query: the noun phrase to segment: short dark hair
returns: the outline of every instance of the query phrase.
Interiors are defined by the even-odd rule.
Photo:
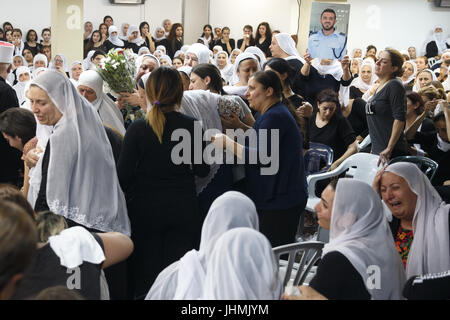
[[[32,112],[26,109],[22,108],[11,108],[0,114],[0,131],[12,137],[19,137],[24,145],[30,140],[36,136],[36,120]]]
[[[30,41],[30,35],[33,31],[35,33],[35,37],[36,37],[35,41],[37,42],[38,41],[38,37],[37,33],[34,29],[30,29],[30,31],[29,29],[26,36],[26,40],[27,42]]]
[[[295,75],[295,71],[285,59],[281,58],[272,58],[264,64],[264,70],[266,66],[267,66],[276,71],[281,75],[287,73],[286,83],[290,86],[292,87],[293,82]]]
[[[336,13],[333,9],[329,8],[325,9],[321,14],[321,19],[324,13],[333,13],[335,17],[336,20]]]
[[[106,19],[110,18],[113,22],[114,20],[110,15],[106,15],[103,20],[104,24],[106,21]]]
[[[7,201],[9,201],[14,203],[23,209],[32,219],[33,220],[35,220],[35,213],[29,202],[27,200],[21,191],[17,189],[18,188],[14,186],[9,184],[0,184],[0,202]]]
[[[49,32],[51,33],[51,29],[49,28],[44,28],[43,30],[42,28],[41,36],[43,36],[44,32],[48,31]]]
[[[419,115],[423,113],[424,107],[424,102],[422,98],[418,93],[414,92],[410,91],[412,92],[407,92],[406,97],[411,100],[412,103],[414,104],[419,103],[419,107],[416,109],[415,110],[416,115]]]
[[[340,106],[339,97],[337,93],[332,89],[324,89],[326,90],[322,90],[317,96],[316,100],[318,104],[325,103],[323,102],[328,102],[335,103],[337,109],[338,108],[339,110]]]
[[[6,22],[3,23],[3,28],[5,31],[6,28],[4,27],[8,25],[13,29],[14,29],[12,24],[11,23],[6,21]]]
[[[0,247],[0,292],[15,275],[22,274],[32,262],[36,251],[37,238],[36,229],[33,220],[28,216],[24,210],[14,203],[10,201],[0,201],[0,243],[2,244]]]
[[[400,52],[394,49],[387,49],[386,52],[388,52],[390,56],[391,61],[391,65],[394,67],[397,67],[397,71],[395,71],[392,75],[393,78],[397,77],[401,77],[403,74],[403,67],[402,69],[405,60]]]
[[[91,60],[94,60],[97,56],[101,55],[106,56],[106,53],[104,51],[100,50],[96,50],[92,57],[91,56]]]
[[[211,64],[198,64],[192,69],[191,74],[194,73],[200,77],[200,78],[204,79],[209,76],[210,78],[210,84],[208,85],[208,89],[211,89],[221,94],[224,94],[223,88],[223,84],[221,74],[219,69],[215,66]]]
[[[264,89],[271,88],[273,89],[273,96],[282,99],[283,97],[283,89],[281,81],[278,75],[274,72],[270,70],[266,70],[268,71],[259,71],[253,74],[252,78],[263,86]]]
[[[14,28],[12,31],[14,35],[15,32],[20,33],[21,37],[23,34],[21,30],[22,29],[16,28]]]

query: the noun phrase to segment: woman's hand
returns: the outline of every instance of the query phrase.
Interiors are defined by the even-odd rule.
[[[388,147],[380,153],[379,158],[377,165],[378,166],[380,166],[380,164],[384,166],[384,165],[388,165],[389,161],[390,161],[393,150],[389,147]]]
[[[221,116],[222,125],[224,130],[227,129],[236,129],[241,128],[242,124],[242,123],[238,115],[234,113],[231,113],[231,116],[225,115]]]
[[[227,137],[225,134],[217,134],[211,137],[211,142],[217,147],[215,148],[226,149]]]
[[[384,173],[387,166],[385,166],[380,170],[378,171],[374,179],[372,186],[373,188],[377,193],[380,197],[381,199],[381,190],[380,192],[381,184],[381,178]]]
[[[345,72],[345,70],[349,70],[350,63],[350,59],[348,55],[346,55],[340,62],[342,66],[342,68]]]
[[[299,117],[308,118],[312,116],[313,112],[313,108],[311,104],[307,102],[304,102],[297,110],[296,108],[296,113]]]
[[[301,293],[301,296],[288,296],[284,294],[282,296],[282,300],[328,300],[327,298],[312,288],[308,286],[299,286],[298,288]]]
[[[37,148],[30,150],[25,157],[25,163],[27,166],[30,169],[35,167],[40,158],[38,154],[40,153],[40,150]]]
[[[141,102],[141,98],[139,92],[135,89],[133,93],[125,92],[121,92],[120,94],[121,96],[120,97],[121,103],[128,103],[129,105],[136,106],[140,106]]]
[[[313,59],[310,55],[308,51],[307,51],[304,56],[304,59],[308,65],[311,65]]]

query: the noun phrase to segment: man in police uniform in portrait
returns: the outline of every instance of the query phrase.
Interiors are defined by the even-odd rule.
[[[347,36],[342,33],[338,33],[335,28],[336,20],[336,14],[334,10],[328,8],[323,11],[320,19],[322,27],[322,30],[311,34],[309,38],[308,49],[311,57],[325,59],[336,59],[341,60],[345,56],[346,52],[345,52],[347,41]]]

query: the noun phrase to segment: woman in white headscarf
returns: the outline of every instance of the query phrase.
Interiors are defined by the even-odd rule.
[[[402,299],[402,290],[406,280],[402,264],[391,236],[389,226],[383,211],[382,203],[374,190],[367,183],[354,179],[344,178],[332,183],[322,192],[321,201],[315,208],[318,216],[320,226],[330,230],[330,239],[323,249],[321,262],[320,262],[315,276],[310,283],[310,287],[330,300],[364,299],[381,300],[395,300]]]
[[[450,205],[444,203],[426,175],[413,163],[400,162],[390,165],[378,173],[374,181],[374,188],[381,196],[385,204],[392,233],[395,240],[397,249],[405,265],[407,278],[423,274],[444,272],[450,270],[449,215]]]
[[[436,57],[444,52],[448,48],[446,43],[446,39],[444,33],[444,28],[440,25],[436,25],[433,30],[431,34],[427,39],[425,43],[423,51],[423,55],[430,59]]]
[[[403,74],[401,78],[401,80],[407,91],[411,91],[412,90],[415,83],[415,80],[418,69],[417,65],[414,61],[410,60],[409,61],[405,61],[403,65]]]
[[[260,70],[260,64],[257,58],[254,54],[250,53],[241,53],[236,59],[235,63],[233,67],[233,75],[230,81],[229,85],[224,87],[224,91],[228,94],[237,95],[241,97],[241,98],[245,98],[245,94],[247,90],[248,86],[248,82],[251,76],[256,72]]]
[[[81,225],[87,228],[105,232],[115,231],[130,235],[130,224],[127,214],[125,199],[118,180],[112,150],[100,118],[90,103],[79,95],[75,88],[65,76],[53,70],[48,70],[33,80],[28,94],[32,106],[32,110],[39,122],[38,127],[45,125],[53,127],[44,152],[37,164],[33,175],[30,179],[30,189],[34,194],[30,197],[37,200],[32,202],[36,211],[50,210],[56,214],[64,216],[70,225]]]
[[[158,46],[161,42],[162,40],[166,39],[166,37],[165,33],[164,28],[160,27],[157,27],[155,30],[153,38],[155,43],[155,46]]]
[[[30,82],[31,78],[31,73],[29,68],[25,66],[20,66],[22,67],[17,68],[16,75],[17,73],[18,83],[12,87],[15,91],[18,99],[19,105],[20,106],[24,103],[26,99],[25,94],[25,89],[28,83]]]
[[[428,69],[425,69],[417,73],[414,86],[413,85],[413,90],[414,92],[418,92],[423,88],[430,85],[432,81],[438,81],[436,75],[432,70]]]
[[[210,59],[210,54],[209,49],[208,47],[204,45],[199,43],[195,43],[189,47],[185,54],[185,58],[184,65],[187,66],[193,67],[199,64],[205,63],[209,63]]]
[[[255,46],[250,46],[243,52],[246,52],[254,54],[258,59],[260,63],[261,69],[261,71],[264,67],[264,66],[267,61],[266,57],[262,50],[259,48]]]
[[[259,230],[258,216],[253,202],[246,196],[238,192],[230,191],[217,198],[213,203],[203,224],[199,251],[193,250],[185,254],[183,258],[171,265],[161,272],[147,295],[146,300],[194,300],[202,297],[207,264],[218,238],[227,231],[234,228],[245,227]]]
[[[271,45],[270,46],[270,50],[273,57],[283,58],[288,61],[290,65],[295,71],[296,76],[293,82],[292,90],[297,94],[301,96],[305,97],[304,82],[301,76],[300,71],[305,63],[305,61],[300,55],[296,47],[295,42],[292,38],[290,34],[284,33],[280,33],[273,36]]]
[[[104,42],[103,46],[105,47],[105,52],[109,52],[112,49],[120,48],[124,48],[125,44],[119,37],[118,28],[115,26],[110,26],[108,30],[109,38]]]
[[[161,65],[161,66],[165,66],[172,67],[172,59],[167,55],[162,55],[159,60]]]
[[[17,68],[18,68],[21,66],[27,66],[28,64],[25,59],[22,55],[18,54],[13,57],[13,62],[12,67],[13,65],[13,71],[9,73],[6,80],[12,85],[13,85],[17,84],[18,80],[16,73]]]
[[[234,65],[235,63],[236,58],[243,52],[239,49],[234,49],[231,53],[229,57],[229,63],[230,65]]]
[[[53,60],[49,65],[49,69],[55,69],[62,73],[67,75],[68,78],[69,76],[69,71],[66,57],[62,54],[57,54],[53,59]]]
[[[103,91],[103,80],[97,71],[87,70],[80,75],[77,86],[78,91],[92,104],[99,114],[100,118],[105,124],[118,132],[123,136],[125,135],[125,131],[122,113],[120,111],[117,106]],[[90,94],[85,92],[87,88],[94,91],[95,95]]]
[[[222,77],[225,81],[228,84],[233,74],[233,67],[228,61],[228,53],[222,50],[217,54],[216,58],[215,63],[220,71]]]
[[[74,61],[71,66],[70,70],[69,71],[70,81],[74,84],[75,88],[78,84],[78,81],[81,74],[84,70],[83,69],[83,63],[80,61]]]
[[[127,41],[125,41],[125,48],[128,49],[128,48],[132,49],[134,53],[138,54],[140,48],[144,46],[146,46],[145,40],[140,36],[139,28],[135,25],[131,25],[128,30],[127,33]]]
[[[122,24],[120,30],[119,39],[121,39],[123,41],[127,41],[127,32],[130,26],[128,22],[127,24],[126,22]]]
[[[360,69],[359,76],[353,80],[350,86],[350,99],[361,98],[364,94],[374,83],[377,78],[375,74],[375,64],[372,59],[366,59],[361,63]]]
[[[205,300],[280,300],[283,289],[278,270],[278,266],[270,243],[264,235],[254,229],[246,228],[235,228],[226,232],[217,240],[212,253],[208,261],[202,299]]]

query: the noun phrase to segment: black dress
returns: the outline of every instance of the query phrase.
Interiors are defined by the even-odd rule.
[[[35,47],[30,46],[27,41],[26,43],[25,41],[24,48],[24,49],[28,49],[32,52],[33,56],[35,56],[39,53],[41,52],[42,48],[42,46],[38,43],[37,42]]]
[[[12,148],[4,137],[0,134],[0,153],[1,157],[0,174],[0,183],[9,183],[14,185],[18,185],[19,175],[19,171],[23,169],[23,162],[21,159],[22,154],[19,150]],[[0,114],[12,107],[19,107],[19,103],[14,89],[6,83],[4,79],[0,76]]]
[[[124,42],[124,46],[118,46],[114,44],[108,40],[106,40],[103,45],[105,53],[108,53],[111,49],[122,48],[126,45],[125,44]]]
[[[165,46],[166,50],[166,54],[172,59],[174,58],[175,53],[179,50],[180,50],[183,45],[182,42],[176,39],[173,42],[168,39],[164,39],[160,41],[159,45],[161,45]]]
[[[215,41],[212,46],[214,49],[214,46],[218,46],[222,47],[223,51],[228,52],[226,53],[231,54],[231,51],[235,49],[235,41],[234,39],[230,39],[229,41],[231,49],[230,53],[227,48],[227,44],[221,41],[223,40],[219,39]]]
[[[272,57],[272,55],[269,47],[270,47],[272,39],[270,38],[266,38],[264,42],[260,43],[259,44],[259,40],[256,40],[256,47],[260,48],[264,53],[266,56],[267,57]]]
[[[127,49],[132,49],[135,54],[138,54],[141,47],[146,47],[146,45],[145,41],[140,45],[138,45],[134,43],[126,41],[124,41],[125,45],[124,48]]]
[[[372,297],[367,290],[365,285],[364,280],[348,259],[342,254],[336,251],[328,253],[323,257],[318,266],[316,276],[310,281],[310,286],[328,299],[331,300],[368,300]]]
[[[195,119],[177,112],[170,112],[165,114],[166,119],[161,144],[148,123],[144,120],[140,119],[131,124],[126,133],[119,163],[119,179],[126,196],[134,246],[134,252],[130,258],[128,267],[129,275],[128,282],[130,291],[130,298],[144,298],[159,273],[170,264],[179,259],[187,252],[197,247],[199,241],[201,229],[201,222],[194,178],[194,174],[204,178],[209,172],[209,166],[203,163],[191,166],[187,164],[175,164],[172,159],[172,151],[180,142],[171,140],[172,133],[178,129],[187,130],[194,138],[194,123]],[[194,140],[186,145],[191,148],[191,163],[194,163]]]
[[[246,49],[251,46],[255,46],[255,42],[254,40],[250,40],[249,45],[245,45],[244,52],[245,50]],[[237,49],[240,49],[244,40],[245,39],[239,39],[237,43]]]

